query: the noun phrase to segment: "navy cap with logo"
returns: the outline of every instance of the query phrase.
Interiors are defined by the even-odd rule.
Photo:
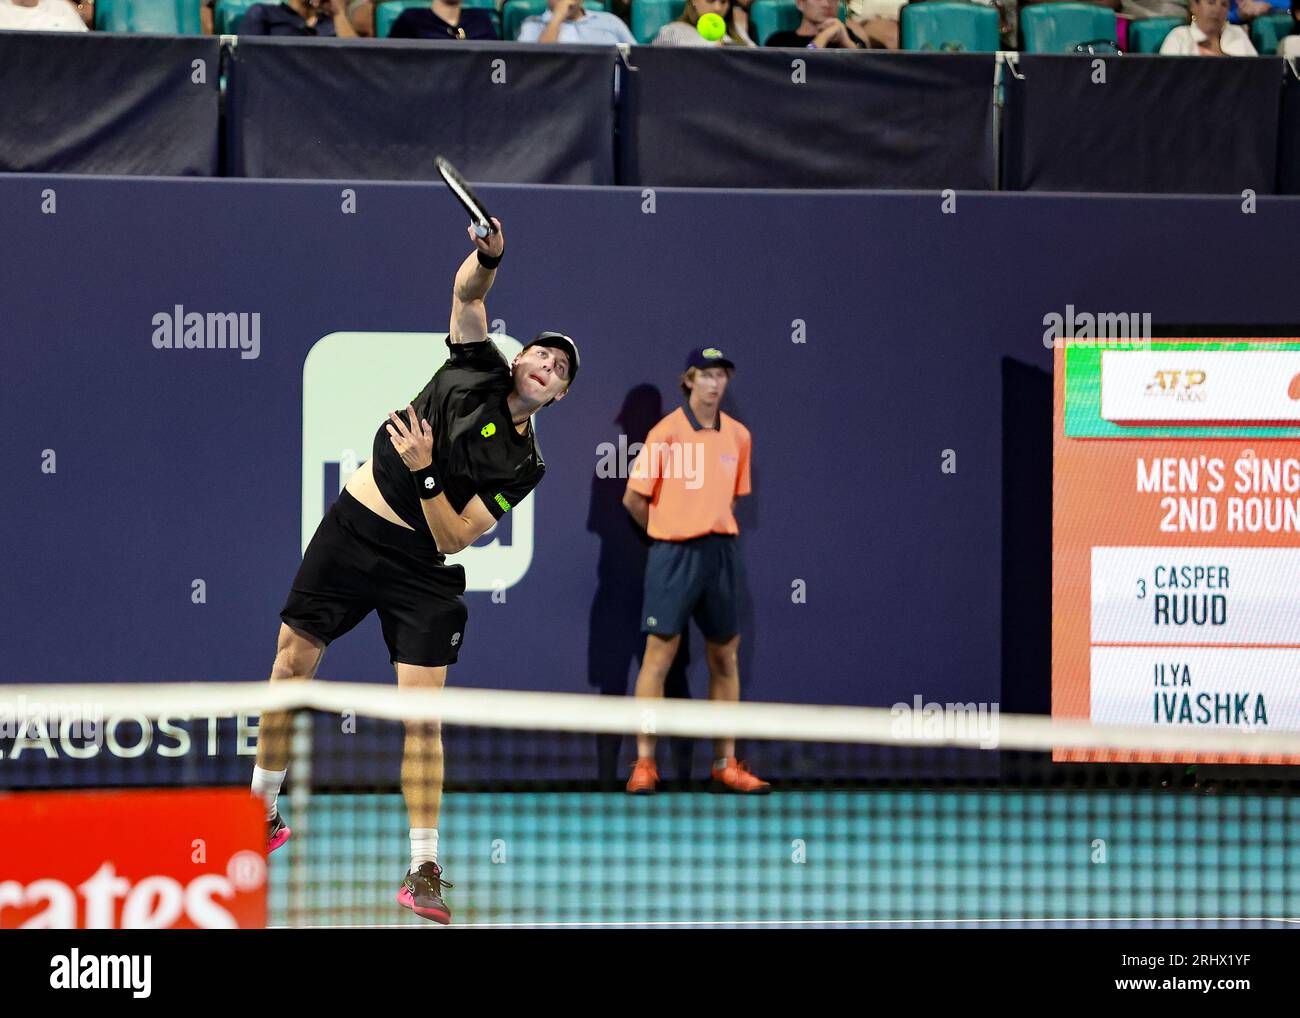
[[[542,346],[550,348],[563,350],[567,355],[569,363],[569,371],[568,384],[572,385],[579,371],[580,361],[578,350],[573,340],[569,337],[557,332],[545,331],[540,333],[531,341],[525,345],[524,349],[536,346]]]
[[[706,347],[692,350],[689,354],[687,359],[686,368],[705,368],[717,366],[735,370],[735,364],[729,359],[724,356],[721,350],[715,347]]]

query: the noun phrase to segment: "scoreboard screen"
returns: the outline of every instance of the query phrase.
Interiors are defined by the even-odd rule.
[[[1300,339],[1187,339],[1152,340],[1132,347],[1067,343],[1055,349],[1054,387],[1052,715],[1091,719],[1094,723],[1243,730],[1300,730]],[[1103,759],[1297,763],[1296,758],[1107,753]],[[1060,749],[1057,759],[1099,759]]]

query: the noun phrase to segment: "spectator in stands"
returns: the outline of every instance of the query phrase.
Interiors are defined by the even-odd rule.
[[[1278,54],[1285,58],[1300,58],[1300,0],[1291,0],[1290,11],[1292,20],[1291,25],[1292,33],[1284,37],[1279,41]]]
[[[765,45],[769,47],[802,48],[869,48],[870,43],[837,17],[838,0],[796,0],[796,4],[802,15],[802,21],[795,30],[776,32],[767,39]]]
[[[532,16],[524,20],[518,36],[520,42],[560,43],[635,44],[635,39],[626,23],[612,13],[584,10],[581,0],[547,0],[548,10],[544,14]]]
[[[1248,24],[1259,17],[1275,13],[1285,13],[1289,7],[1287,0],[1275,0],[1271,2],[1267,0],[1236,0],[1229,12],[1229,21],[1235,23]]]
[[[59,32],[85,32],[89,28],[77,6],[67,0],[0,0],[0,30],[17,30]],[[93,20],[93,6],[90,14]]]
[[[483,9],[462,9],[461,0],[432,0],[430,8],[407,8],[394,22],[388,35],[392,38],[427,39],[465,39],[496,40],[498,36],[488,11]]]
[[[1190,0],[1191,25],[1175,27],[1165,39],[1160,49],[1162,55],[1212,55],[1255,56],[1256,51],[1245,30],[1238,26],[1227,23],[1229,0]]]
[[[758,41],[750,34],[750,11],[754,0],[732,0],[731,7],[731,17],[728,21],[729,25],[736,25],[750,41],[750,45],[759,45]]]
[[[258,3],[249,8],[237,25],[238,34],[252,36],[310,36],[354,38],[358,35],[348,18],[346,0],[286,0],[280,4]]]
[[[860,37],[866,39],[874,48],[899,49],[900,27],[900,11],[908,0],[848,0],[847,7],[850,23]]]
[[[687,0],[680,18],[662,27],[653,40],[655,46],[714,46],[731,45],[750,46],[754,45],[748,34],[748,18],[747,11],[734,12],[732,0]],[[720,40],[712,42],[703,38],[697,28],[698,19],[709,12],[722,17],[727,26],[727,31]]]
[[[377,0],[347,0],[347,7],[348,19],[360,37],[373,37],[375,33],[375,9]]]
[[[372,37],[375,33],[375,5],[382,0],[339,0],[346,5],[347,18],[358,37]],[[212,26],[213,15],[209,12],[217,0],[203,0],[205,17],[203,28],[204,34],[211,34],[214,30]]]

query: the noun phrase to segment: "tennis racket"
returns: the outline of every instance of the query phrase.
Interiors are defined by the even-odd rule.
[[[470,217],[470,224],[476,235],[483,238],[497,232],[489,214],[462,176],[448,160],[441,156],[437,156],[435,162],[436,168],[444,181]]]

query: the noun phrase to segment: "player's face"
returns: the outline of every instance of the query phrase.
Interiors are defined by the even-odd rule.
[[[693,383],[693,390],[696,396],[706,403],[711,404],[721,400],[728,383],[727,369],[720,367],[697,369]]]
[[[543,404],[553,399],[561,398],[568,383],[570,367],[567,354],[563,350],[541,346],[526,348],[519,356],[514,365],[515,389],[527,399]]]

